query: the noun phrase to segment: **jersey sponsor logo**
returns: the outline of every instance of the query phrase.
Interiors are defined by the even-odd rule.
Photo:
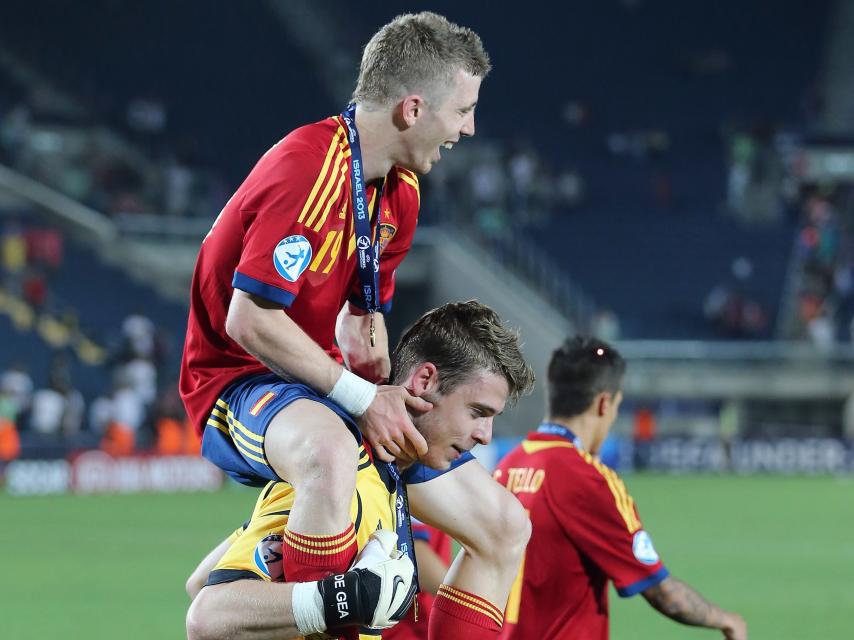
[[[633,553],[636,559],[640,562],[647,565],[654,565],[659,561],[659,557],[653,546],[652,540],[648,533],[643,530],[639,530],[634,534],[632,546]]]
[[[310,263],[312,255],[312,247],[306,238],[301,235],[293,235],[285,238],[279,242],[274,251],[273,259],[274,265],[279,275],[289,282],[295,282],[307,268]]]
[[[383,223],[379,225],[379,235],[380,253],[384,250],[386,246],[392,239],[396,233],[397,229],[393,224],[387,223]]]
[[[282,557],[282,544],[283,536],[279,534],[272,534],[262,539],[256,546],[254,556],[254,560],[256,567],[273,581],[282,581],[284,575]]]

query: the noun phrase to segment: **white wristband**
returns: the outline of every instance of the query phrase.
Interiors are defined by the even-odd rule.
[[[354,417],[361,417],[373,401],[377,392],[377,386],[352,373],[345,368],[340,377],[327,397]]]
[[[317,582],[306,582],[304,583],[294,583],[292,593],[292,610],[295,623],[301,635],[306,636],[316,633],[322,633],[327,629],[323,613],[323,602]]]

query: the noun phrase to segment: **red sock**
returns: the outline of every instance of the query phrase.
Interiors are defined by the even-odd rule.
[[[491,640],[497,637],[502,627],[503,614],[495,605],[473,594],[442,584],[434,601],[429,618],[429,640]]]
[[[346,530],[336,535],[310,535],[298,534],[285,529],[282,546],[283,564],[285,580],[289,582],[304,582],[318,580],[331,574],[343,573],[348,570],[357,553],[357,545],[354,527],[351,523]]]

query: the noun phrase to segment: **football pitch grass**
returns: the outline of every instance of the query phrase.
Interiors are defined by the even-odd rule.
[[[5,640],[46,639],[168,639],[185,637],[183,620],[189,600],[183,590],[184,580],[205,553],[250,515],[256,491],[232,487],[216,494],[135,495],[76,497],[0,497],[0,637]],[[751,638],[781,640],[846,639],[854,637],[854,478],[726,477],[635,475],[625,477],[646,527],[670,572],[722,606],[741,612],[749,622]],[[611,592],[612,637],[619,640],[715,638],[720,633],[683,627],[659,615],[639,596],[624,601]]]

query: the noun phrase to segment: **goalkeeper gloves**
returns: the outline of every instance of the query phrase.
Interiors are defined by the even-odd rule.
[[[292,603],[295,622],[303,635],[322,632],[339,636],[344,629],[354,626],[362,626],[380,629],[388,628],[400,621],[409,609],[415,595],[414,566],[409,558],[396,549],[397,535],[391,531],[379,530],[373,533],[370,540],[360,553],[351,569],[343,574],[329,576],[316,582],[294,584]]]

